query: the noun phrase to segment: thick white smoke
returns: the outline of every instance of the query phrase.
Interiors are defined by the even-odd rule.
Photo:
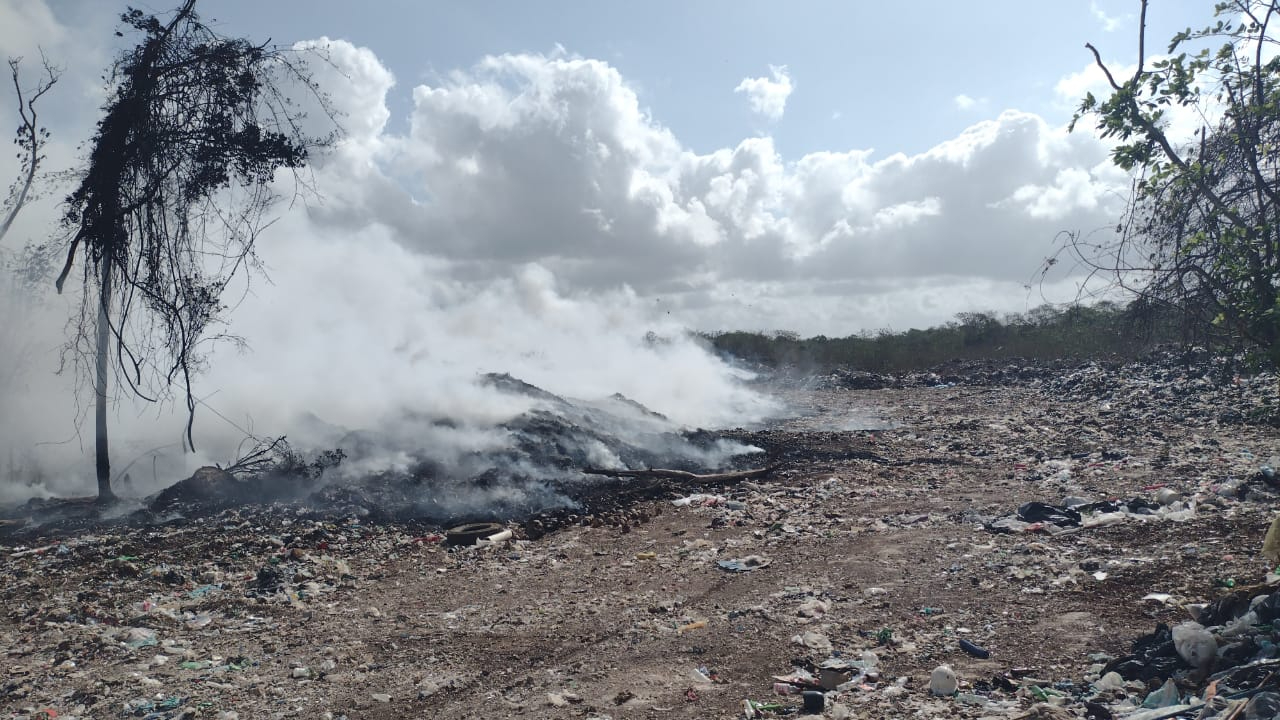
[[[626,289],[573,298],[558,292],[552,274],[533,263],[511,278],[470,282],[450,277],[436,260],[408,251],[375,227],[359,233],[328,233],[308,222],[304,233],[283,225],[264,254],[274,283],[258,286],[236,311],[236,330],[253,340],[252,354],[220,354],[201,387],[218,392],[208,402],[216,407],[253,409],[243,421],[260,428],[292,426],[300,409],[345,428],[382,428],[388,432],[408,414],[452,421],[479,431],[508,420],[534,403],[478,383],[484,373],[508,373],[560,396],[593,400],[621,393],[685,426],[720,427],[754,423],[772,409],[770,401],[743,387],[735,370],[708,352],[685,332]],[[484,432],[464,441],[461,430],[451,429],[457,444],[494,442]]]
[[[325,230],[301,213],[287,216],[261,239],[261,254],[271,282],[256,278],[230,316],[230,330],[250,342],[246,351],[225,343],[211,355],[208,372],[199,378],[196,438],[201,452],[193,456],[178,453],[182,413],[121,400],[112,416],[115,471],[141,458],[129,472],[137,493],[152,491],[207,462],[234,460],[247,433],[287,436],[300,449],[325,449],[343,441],[349,431],[365,431],[381,439],[377,451],[356,457],[354,471],[368,472],[412,464],[412,452],[446,463],[466,453],[500,451],[509,438],[496,426],[539,404],[534,399],[502,392],[480,381],[485,373],[508,373],[557,395],[595,402],[618,392],[672,419],[674,427],[729,427],[753,423],[774,409],[770,401],[743,386],[737,371],[709,353],[681,327],[625,289],[575,298],[558,292],[552,274],[533,263],[512,277],[493,281],[458,281],[440,262],[404,249],[376,227],[357,232]],[[78,492],[92,488],[92,434],[64,443],[74,432],[71,379],[51,374],[56,334],[23,327],[22,376],[6,379],[4,435],[10,478],[37,481],[36,490],[6,483],[8,499],[35,492]]]
[[[348,136],[334,152],[316,159],[313,177],[318,195],[280,209],[282,217],[259,237],[259,255],[268,273],[228,289],[225,299],[235,304],[224,330],[249,342],[247,351],[225,342],[209,356],[208,371],[197,378],[196,455],[181,454],[182,403],[157,406],[119,398],[111,414],[113,471],[131,479],[124,493],[144,494],[181,478],[203,463],[232,461],[245,447],[246,436],[288,435],[295,448],[319,450],[352,441],[351,431],[364,433],[345,472],[358,473],[407,466],[424,456],[449,467],[470,454],[502,451],[511,439],[499,425],[538,405],[532,398],[504,393],[480,381],[485,373],[507,373],[558,395],[597,402],[617,392],[669,417],[669,429],[748,425],[774,409],[770,401],[743,387],[737,371],[710,354],[659,306],[642,299],[623,284],[572,293],[558,289],[555,274],[535,258],[476,274],[473,261],[442,258],[431,250],[432,226],[421,226],[422,244],[405,243],[403,228],[393,231],[383,213],[403,216],[412,190],[384,173],[397,138],[382,135],[386,114],[383,98],[392,81],[369,52],[334,44],[333,66],[320,65],[320,79],[332,93]],[[73,374],[56,375],[61,326],[76,298],[23,294],[6,274],[4,377],[0,379],[0,437],[5,465],[0,501],[36,494],[86,492],[92,489],[92,431],[85,419],[91,393],[82,389],[76,404]],[[519,225],[509,228],[511,245],[521,244]],[[283,173],[279,185],[286,194],[294,189]],[[325,121],[313,116],[314,130],[323,131]],[[610,465],[607,451],[592,458]],[[466,237],[465,226],[449,232]]]

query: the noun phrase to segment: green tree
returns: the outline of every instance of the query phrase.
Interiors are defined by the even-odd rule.
[[[1237,0],[1216,3],[1214,24],[1174,35],[1166,56],[1147,58],[1145,31],[1148,2],[1141,0],[1137,66],[1129,77],[1117,77],[1092,44],[1086,45],[1112,88],[1109,97],[1085,96],[1071,125],[1088,116],[1103,137],[1116,141],[1111,157],[1117,166],[1135,174],[1130,205],[1114,239],[1092,242],[1073,234],[1067,247],[1095,271],[1110,271],[1121,286],[1136,293],[1143,302],[1173,306],[1219,332],[1252,343],[1280,362],[1280,216],[1280,63],[1272,26],[1280,3]],[[1174,115],[1198,118],[1196,132],[1173,136],[1169,119]]]
[[[64,265],[56,283],[60,292],[80,254],[84,289],[77,335],[70,348],[94,377],[96,473],[100,500],[112,499],[107,428],[108,382],[113,372],[138,397],[153,401],[176,385],[184,390],[188,413],[183,442],[191,447],[195,402],[190,381],[203,360],[200,350],[206,333],[225,308],[220,298],[229,281],[254,260],[254,244],[275,196],[271,186],[277,170],[303,168],[310,151],[334,139],[311,137],[300,129],[301,114],[286,92],[291,87],[317,91],[302,63],[287,50],[222,36],[203,23],[194,10],[195,0],[188,0],[166,21],[132,8],[121,16],[124,26],[141,37],[136,46],[119,54],[109,73],[109,94],[75,190],[66,198],[64,222],[70,236]]]

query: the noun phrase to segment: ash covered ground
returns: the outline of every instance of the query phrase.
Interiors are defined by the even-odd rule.
[[[775,376],[766,385],[793,413],[765,426],[708,433],[678,428],[623,397],[592,405],[550,395],[505,427],[516,439],[500,457],[478,453],[446,468],[425,455],[395,470],[347,476],[275,465],[237,477],[208,472],[105,517],[90,503],[39,501],[8,509],[0,529],[5,665],[0,707],[8,717],[638,718],[779,716],[799,712],[826,664],[839,667],[821,704],[827,717],[1125,717],[1172,677],[1179,702],[1205,697],[1209,674],[1257,660],[1241,650],[1204,669],[1164,656],[1131,657],[1133,641],[1223,598],[1269,594],[1262,545],[1279,497],[1266,470],[1280,450],[1274,374],[1239,375],[1226,363],[1161,354],[1133,364],[966,364],[897,378],[845,371],[817,377]],[[584,468],[666,468],[702,473],[767,467],[765,477],[716,481],[582,476]],[[513,537],[500,542],[450,547],[441,531],[454,523],[503,522]],[[945,663],[958,677],[954,694],[930,692],[930,673]],[[1257,693],[1270,679],[1218,677],[1222,689],[1247,684]],[[507,393],[541,393],[514,378],[492,376]],[[1028,503],[1089,509],[1053,516]],[[357,446],[337,468],[360,466]]]

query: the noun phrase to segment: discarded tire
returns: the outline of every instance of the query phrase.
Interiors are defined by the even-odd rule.
[[[446,546],[469,546],[474,545],[481,540],[502,531],[504,527],[497,523],[469,523],[452,528],[446,531]]]

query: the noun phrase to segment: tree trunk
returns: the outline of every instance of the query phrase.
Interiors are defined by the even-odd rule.
[[[97,328],[95,394],[95,439],[98,498],[99,502],[111,502],[115,497],[110,484],[110,466],[108,446],[107,414],[108,362],[111,335],[109,314],[112,288],[111,252],[104,252],[100,261],[100,292]]]

